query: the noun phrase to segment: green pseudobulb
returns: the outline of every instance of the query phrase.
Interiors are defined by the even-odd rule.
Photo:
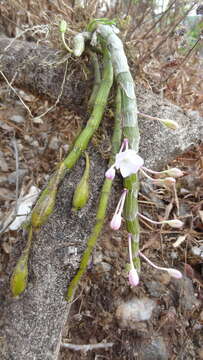
[[[75,190],[73,198],[73,208],[76,210],[83,208],[86,204],[88,200],[89,196],[89,180],[90,168],[90,164],[89,157],[87,153],[85,153],[86,163],[85,171],[84,172],[82,177]]]
[[[10,284],[12,295],[15,297],[21,294],[25,289],[27,285],[28,275],[28,253],[26,254],[22,254],[17,263],[11,278]]]
[[[46,222],[49,216],[53,211],[55,204],[57,189],[55,189],[51,191],[48,190],[50,189],[45,189],[39,199],[36,205],[33,210],[31,218],[31,223],[34,228],[38,228]]]

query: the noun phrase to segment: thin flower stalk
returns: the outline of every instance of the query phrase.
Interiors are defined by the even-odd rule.
[[[139,213],[138,214],[139,216],[144,219],[153,224],[163,225],[164,224],[168,224],[170,226],[174,228],[181,228],[183,226],[183,222],[177,219],[168,220],[156,221],[153,220]]]
[[[140,251],[139,250],[139,255],[153,267],[158,270],[163,271],[169,272],[168,273],[169,275],[178,279],[182,278],[182,274],[181,272],[177,270],[172,268],[168,268],[162,267],[156,265],[151,261]]]
[[[135,286],[137,286],[139,282],[139,278],[138,273],[134,265],[132,254],[132,235],[130,234],[128,234],[128,240],[129,256],[130,264],[129,277],[129,281],[130,285]]]
[[[120,228],[122,220],[122,213],[124,206],[125,200],[127,193],[127,189],[124,189],[122,194],[117,205],[115,212],[111,221],[110,225],[113,230],[118,230]]]
[[[183,171],[178,168],[170,168],[166,170],[158,172],[159,171],[155,171],[147,168],[143,166],[142,169],[143,170],[150,173],[160,176],[166,176],[173,177],[177,178],[175,177],[180,177],[184,175]]]

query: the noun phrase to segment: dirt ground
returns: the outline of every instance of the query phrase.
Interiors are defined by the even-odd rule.
[[[203,147],[199,146],[195,149],[187,152],[175,160],[171,165],[177,165],[185,171],[185,176],[178,181],[178,191],[179,213],[180,219],[184,221],[184,228],[176,231],[165,228],[155,228],[142,223],[141,247],[154,263],[177,268],[185,274],[182,280],[171,279],[167,274],[153,269],[142,261],[141,283],[135,288],[129,288],[125,266],[127,259],[127,237],[123,235],[123,231],[118,233],[109,230],[108,225],[101,238],[94,254],[91,266],[81,285],[71,311],[68,328],[64,333],[64,342],[79,344],[92,344],[100,342],[113,343],[113,348],[86,352],[79,352],[63,349],[61,359],[145,359],[149,360],[156,359],[203,359],[203,310],[202,306],[203,294],[203,269],[202,252],[198,254],[197,248],[203,250],[202,243],[203,224],[202,219],[202,197],[203,193],[202,174]],[[176,210],[176,204],[172,195],[169,191],[145,191],[146,184],[142,183],[140,197],[142,212],[146,215],[156,214],[160,220],[166,211],[172,212]]]

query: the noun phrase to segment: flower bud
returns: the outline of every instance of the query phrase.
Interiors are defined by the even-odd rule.
[[[171,177],[180,177],[184,175],[183,171],[177,168],[170,168],[172,169],[165,170],[164,173],[165,173]]]
[[[173,277],[178,279],[182,278],[182,273],[179,271],[175,269],[171,268],[167,269],[168,274]]]
[[[133,286],[137,286],[139,282],[139,277],[137,271],[133,266],[129,272],[128,278],[129,280],[129,284]]]
[[[175,220],[165,220],[161,223],[165,223],[174,228],[181,228],[184,224],[183,222],[177,219],[173,219]]]
[[[179,129],[179,126],[177,122],[172,120],[166,119],[159,119],[160,122],[167,127],[171,129],[175,130]]]
[[[60,32],[65,33],[67,28],[67,24],[65,20],[62,20],[60,23],[59,30],[60,28]]]
[[[118,230],[120,228],[122,220],[122,218],[120,214],[114,214],[114,215],[110,223],[110,225],[111,229],[116,230]]]
[[[88,200],[89,196],[89,180],[90,166],[89,157],[87,153],[85,153],[86,161],[86,165],[85,170],[82,177],[75,190],[73,198],[73,208],[76,210],[83,208],[86,204]]]
[[[176,182],[176,180],[172,177],[165,177],[167,178],[159,179],[155,179],[154,178],[153,183],[157,185],[170,186],[174,185]]]
[[[115,176],[115,170],[113,166],[112,166],[106,171],[105,176],[106,178],[110,180],[113,180]]]

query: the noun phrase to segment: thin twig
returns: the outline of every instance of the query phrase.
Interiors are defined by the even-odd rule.
[[[15,157],[16,169],[16,184],[15,201],[15,207],[14,214],[16,215],[18,211],[18,204],[19,188],[19,157],[17,143],[15,137],[11,140],[14,150]]]
[[[21,97],[15,89],[8,80],[2,71],[0,71],[0,73],[6,82],[7,84],[17,96],[21,102],[28,112],[31,117],[33,118],[33,116],[28,106],[26,105]]]
[[[66,79],[68,65],[68,61],[67,59],[66,63],[63,79],[61,86],[60,92],[54,104],[50,107],[43,113],[34,118],[34,120],[42,118],[42,117],[55,108],[57,104],[58,104],[63,93],[63,91]]]
[[[81,351],[85,352],[98,349],[107,348],[111,347],[115,344],[113,343],[104,343],[90,344],[82,345],[66,343],[61,343],[61,347],[67,348],[71,350],[77,351]]]

